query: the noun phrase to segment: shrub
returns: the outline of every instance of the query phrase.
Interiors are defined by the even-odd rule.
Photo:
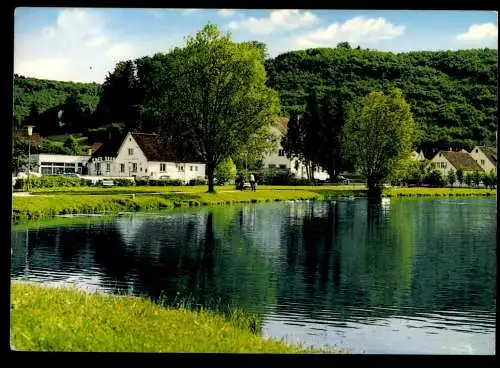
[[[442,187],[445,185],[445,181],[441,172],[435,169],[431,169],[425,176],[425,180],[424,178],[425,183],[436,187]]]
[[[139,179],[140,178],[136,179],[135,180],[135,185],[138,186],[145,186],[149,185],[149,180],[147,179],[141,179],[143,178]]]
[[[222,185],[230,182],[235,179],[237,174],[237,170],[236,166],[230,157],[228,157],[218,164],[215,170],[215,179],[217,184]]]
[[[207,180],[205,179],[191,179],[189,182],[189,186],[207,185]]]
[[[72,187],[84,185],[88,185],[86,180],[78,178],[62,176],[45,176],[30,178],[30,188],[42,188],[65,187]],[[20,178],[16,180],[14,188],[17,189],[21,189],[26,188],[27,184],[27,178]]]
[[[119,186],[134,186],[135,184],[134,180],[130,179],[122,178],[115,178],[117,179],[112,179],[114,183],[114,185]]]

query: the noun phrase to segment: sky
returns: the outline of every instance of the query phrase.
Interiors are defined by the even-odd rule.
[[[36,78],[80,82],[102,82],[118,61],[132,59],[161,52],[167,52],[173,47],[185,45],[185,36],[193,35],[209,22],[217,25],[221,31],[230,33],[234,41],[260,41],[266,43],[271,57],[288,51],[319,47],[335,47],[339,42],[348,41],[351,45],[386,51],[401,52],[419,50],[451,50],[477,48],[498,48],[498,14],[493,11],[472,11],[358,10],[228,9],[164,9],[104,8],[16,8],[14,28],[14,73]]]

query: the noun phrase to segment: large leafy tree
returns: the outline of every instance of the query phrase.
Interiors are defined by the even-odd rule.
[[[357,103],[352,104],[347,114],[347,122],[342,131],[342,146],[344,154],[351,158],[367,182],[369,194],[375,196],[381,196],[381,187],[388,179],[393,178],[394,171],[398,169],[401,163],[408,159],[411,152],[416,128],[409,105],[404,99],[399,89],[392,89],[387,95],[380,92],[371,92]]]
[[[252,171],[262,169],[262,163],[265,157],[270,154],[277,151],[279,148],[279,143],[280,139],[278,134],[273,131],[271,127],[266,125],[260,128],[254,133],[250,137],[240,148],[234,156],[234,162],[239,170],[250,170]]]
[[[164,81],[160,95],[154,99],[156,110],[163,123],[163,134],[173,137],[177,142],[182,142],[183,146],[180,150],[206,163],[206,172],[208,179],[208,192],[214,192],[214,169],[224,159],[236,154],[258,130],[274,121],[279,110],[279,100],[276,92],[265,85],[267,79],[260,49],[247,43],[236,43],[231,40],[230,35],[221,34],[215,25],[208,24],[194,36],[187,37],[185,47],[174,49],[165,56]]]
[[[295,158],[305,166],[307,174],[309,180],[313,181],[315,168],[319,165],[321,153],[320,146],[321,146],[322,130],[321,111],[319,103],[319,98],[316,90],[312,90],[308,97],[305,112],[301,114],[296,112],[292,112],[288,125],[287,135],[282,138],[282,145],[288,158]]]
[[[139,105],[141,101],[141,95],[136,75],[136,64],[131,60],[118,62],[112,73],[108,74],[103,85],[102,93],[96,113],[96,119],[101,124],[120,123],[128,131],[136,128],[139,115]]]

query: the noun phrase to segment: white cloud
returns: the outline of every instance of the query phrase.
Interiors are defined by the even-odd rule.
[[[186,14],[190,14],[195,13],[200,11],[202,9],[194,8],[190,8],[188,9],[184,9],[183,13]]]
[[[257,34],[269,34],[275,31],[282,30],[292,30],[303,27],[309,26],[317,22],[317,17],[312,13],[308,11],[302,12],[298,10],[290,10],[285,9],[272,11],[271,12],[268,18],[257,18],[253,17],[240,21],[234,21],[229,23],[228,27],[235,30],[247,30],[252,33]]]
[[[165,50],[171,43],[168,39],[152,38],[148,35],[144,37],[135,34],[119,40],[106,26],[106,19],[94,11],[85,9],[65,9],[60,12],[54,25],[28,33],[15,34],[14,57],[14,73],[37,78],[81,82],[103,82],[107,73],[113,70],[116,62],[151,54],[157,51]]]
[[[401,25],[397,26],[388,22],[383,17],[366,19],[362,17],[354,17],[342,23],[334,23],[325,28],[319,28],[305,35],[296,38],[296,44],[300,47],[324,47],[333,46],[338,42],[344,41],[353,42],[368,42],[386,39],[391,39],[399,36],[404,33],[405,27]]]
[[[220,16],[225,17],[230,17],[234,15],[235,15],[236,11],[235,9],[221,9],[217,12]]]
[[[474,24],[470,26],[467,32],[460,34],[456,36],[458,40],[473,41],[480,41],[489,39],[493,39],[498,37],[498,26],[492,23],[486,23],[482,24]]]

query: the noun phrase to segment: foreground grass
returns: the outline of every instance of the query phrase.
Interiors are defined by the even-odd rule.
[[[298,200],[309,200],[326,198],[338,196],[351,196],[355,194],[361,195],[365,192],[363,187],[312,187],[263,187],[255,192],[247,191],[234,191],[232,187],[225,190],[220,186],[217,193],[205,193],[207,187],[203,187],[204,192],[195,192],[190,186],[191,191],[180,193],[171,190],[158,193],[138,192],[128,192],[133,188],[118,188],[113,191],[109,190],[102,195],[70,191],[48,192],[30,196],[13,196],[13,221],[50,218],[58,215],[75,214],[99,214],[167,209],[177,207],[188,207],[204,205],[216,205],[242,203],[255,203],[275,201]],[[163,187],[154,187],[148,190],[162,188]],[[97,192],[102,194],[102,190]]]
[[[444,196],[450,197],[477,196],[496,196],[496,189],[474,188],[431,188],[414,187],[410,188],[391,188],[384,190],[383,197],[403,197],[422,196],[426,197],[431,196],[435,197]]]
[[[87,293],[73,289],[51,288],[32,284],[13,282],[11,292],[11,344],[18,350],[49,351],[127,352],[176,352],[251,353],[309,353],[320,352],[343,353],[343,350],[314,350],[297,346],[292,346],[281,341],[270,339],[265,340],[251,330],[260,323],[256,317],[236,311],[223,316],[205,310],[193,311],[182,308],[165,308],[146,299],[127,296],[114,296],[95,293]]]

